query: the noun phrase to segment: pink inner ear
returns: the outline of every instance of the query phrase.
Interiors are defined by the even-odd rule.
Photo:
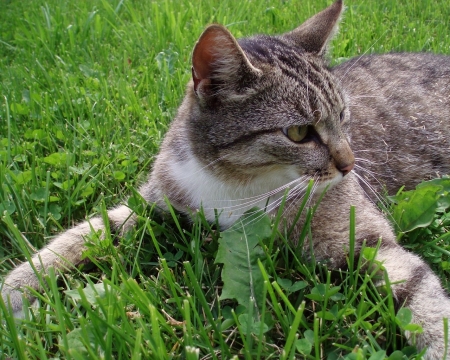
[[[236,53],[236,44],[232,36],[227,29],[219,25],[210,25],[203,33],[200,37],[194,49],[192,61],[193,63],[193,74],[194,82],[200,82],[201,80],[210,79],[212,75],[216,61],[222,57],[227,57]]]
[[[192,73],[194,84],[194,90],[197,94],[197,90],[208,95],[211,85],[215,83],[213,77],[221,83],[226,82],[238,75],[236,69],[243,66],[247,67],[249,64],[242,50],[230,32],[224,27],[220,25],[210,25],[203,33],[200,37],[194,49],[192,59]]]
[[[216,33],[212,31],[207,31],[203,35],[199,40],[194,50],[193,57],[193,70],[194,80],[196,79],[201,80],[210,78],[212,70],[212,65],[216,59],[213,54],[213,50],[217,44],[215,40]]]

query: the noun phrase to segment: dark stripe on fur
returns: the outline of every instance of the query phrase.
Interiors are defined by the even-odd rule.
[[[405,305],[407,306],[416,293],[420,292],[422,287],[428,285],[423,284],[423,280],[427,275],[431,273],[431,270],[427,264],[423,263],[422,262],[421,266],[417,267],[412,270],[411,278],[406,282],[402,284],[395,285],[395,289],[394,294],[399,306]]]
[[[281,129],[264,129],[266,130],[255,131],[249,134],[245,134],[237,138],[230,142],[221,145],[220,148],[222,149],[226,149],[237,145],[243,143],[248,143],[252,141],[255,137],[262,135],[276,132],[280,130]]]

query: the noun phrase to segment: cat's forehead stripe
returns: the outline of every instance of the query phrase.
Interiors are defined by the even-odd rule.
[[[286,77],[302,89],[298,94],[303,96],[303,100],[299,104],[299,109],[303,115],[312,115],[316,110],[325,111],[331,115],[335,106],[336,102],[342,103],[342,97],[330,73],[321,59],[313,55],[307,53],[302,49],[293,47],[286,43],[282,38],[262,35],[248,38],[239,39],[239,43],[251,62],[255,62],[256,67],[261,66],[261,63],[276,67]],[[282,83],[286,80],[279,79]]]

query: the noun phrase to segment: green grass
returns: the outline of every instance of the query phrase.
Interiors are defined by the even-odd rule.
[[[131,195],[136,186],[145,180],[161,140],[179,104],[190,75],[190,58],[192,47],[205,25],[214,22],[225,24],[238,37],[256,33],[280,33],[290,30],[327,5],[327,1],[163,1],[86,1],[25,0],[3,1],[0,16],[0,255],[0,271],[4,274],[24,257],[24,250],[42,247],[52,235],[83,219],[87,214],[104,213],[104,209]],[[137,229],[121,238],[117,248],[111,245],[118,239],[110,236],[101,241],[93,236],[88,256],[94,263],[57,279],[53,273],[41,281],[46,284],[37,313],[17,324],[0,309],[0,358],[18,358],[133,359],[261,358],[328,357],[368,358],[384,349],[390,354],[397,350],[415,356],[401,336],[391,297],[380,297],[370,280],[371,274],[358,274],[359,264],[354,264],[355,273],[329,272],[325,267],[302,262],[297,253],[281,238],[278,248],[262,243],[267,259],[263,270],[265,302],[259,322],[254,322],[252,314],[231,300],[218,301],[222,290],[221,267],[214,263],[218,234],[201,218],[188,230],[178,231],[177,219],[154,219],[151,210],[134,197],[130,203],[141,217]],[[405,51],[430,51],[450,54],[450,7],[438,1],[350,1],[330,55],[335,62],[367,52]],[[442,266],[442,276],[448,275],[448,267]]]

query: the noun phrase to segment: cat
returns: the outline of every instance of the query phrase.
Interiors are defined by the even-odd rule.
[[[356,254],[364,241],[373,247],[382,239],[377,255],[391,282],[394,296],[398,303],[411,308],[414,322],[423,326],[423,333],[416,338],[419,349],[426,348],[426,359],[435,359],[444,357],[443,317],[450,318],[450,301],[436,277],[424,262],[398,245],[390,225],[373,203],[373,192],[382,189],[372,174],[381,179],[389,192],[403,185],[411,187],[423,178],[450,172],[450,164],[446,156],[450,129],[448,120],[450,72],[449,58],[430,55],[405,54],[360,57],[329,70],[326,60],[327,47],[336,30],[343,8],[342,1],[337,1],[290,32],[279,36],[261,35],[238,40],[223,26],[211,25],[203,32],[194,48],[192,58],[192,78],[187,87],[185,97],[164,139],[148,180],[138,191],[145,200],[158,206],[163,211],[167,208],[165,197],[179,213],[188,217],[202,208],[209,222],[217,221],[222,229],[228,228],[248,209],[258,206],[275,215],[287,188],[286,208],[283,217],[287,226],[294,225],[292,241],[297,239],[304,223],[292,224],[308,183],[314,179],[313,204],[324,190],[329,189],[317,208],[311,227],[314,255],[336,269],[345,266],[348,247],[350,205],[356,205]],[[50,266],[62,270],[81,261],[85,238],[91,231],[106,229],[101,217],[95,217],[59,235],[33,257],[33,267],[43,273]],[[39,288],[37,277],[29,263],[22,263],[5,277],[1,296],[16,315],[20,315],[26,287]],[[135,216],[129,208],[123,205],[108,211],[109,225],[122,233],[134,226]],[[440,142],[430,144],[429,135]],[[365,172],[355,161],[363,161]],[[355,158],[354,153],[362,154],[365,158]]]

